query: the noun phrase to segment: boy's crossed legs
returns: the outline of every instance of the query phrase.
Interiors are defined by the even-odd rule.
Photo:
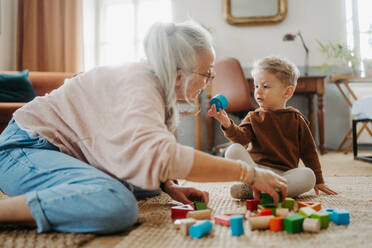
[[[257,164],[253,161],[251,157],[245,148],[241,144],[235,143],[230,146],[226,149],[225,157],[230,159],[237,160],[241,160],[246,162],[252,166],[270,170],[282,176],[287,179],[287,196],[292,197],[297,196],[310,190],[314,188],[316,181],[314,172],[310,169],[305,167],[303,168],[296,168],[286,171],[284,171]],[[250,186],[246,184],[242,183],[237,183],[232,186],[230,190],[232,198],[243,199],[253,198],[253,192]]]

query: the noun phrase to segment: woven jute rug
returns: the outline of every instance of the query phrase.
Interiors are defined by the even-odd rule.
[[[39,234],[37,233],[35,228],[28,228],[23,226],[11,225],[0,225],[0,248],[47,248],[51,247],[55,248],[76,247],[81,247],[82,245],[95,238],[95,235],[89,234],[59,233],[55,232]],[[0,200],[8,197],[0,192]]]
[[[238,237],[232,236],[229,226],[214,225],[211,233],[199,239],[194,239],[190,237],[184,237],[179,231],[174,228],[172,220],[170,216],[172,203],[171,199],[165,194],[139,202],[140,210],[139,225],[131,230],[115,247],[119,248],[128,247],[173,247],[179,248],[200,247],[321,247],[371,247],[372,241],[372,177],[327,177],[326,181],[329,186],[341,194],[334,196],[322,194],[316,197],[314,192],[310,192],[301,196],[297,200],[314,201],[321,201],[323,208],[341,208],[350,211],[350,226],[339,226],[333,223],[326,229],[314,234],[309,233],[289,234],[285,231],[279,232],[273,232],[269,230],[260,230],[250,231],[248,222],[245,220],[245,234]],[[213,214],[221,214],[227,210],[237,210],[245,207],[244,202],[233,200],[229,195],[230,183],[196,183],[186,182],[185,185],[199,188],[210,192],[210,200],[209,207],[213,210]]]

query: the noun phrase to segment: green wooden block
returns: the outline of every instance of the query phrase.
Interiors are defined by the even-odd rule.
[[[194,202],[194,209],[197,210],[202,210],[207,209],[206,204],[203,202]]]
[[[310,218],[315,218],[319,219],[321,228],[323,229],[328,227],[329,225],[329,213],[321,212],[316,212],[312,214],[311,214]]]
[[[284,201],[281,203],[281,207],[284,208],[288,208],[291,212],[294,209],[295,201],[293,198],[287,197],[286,197]]]
[[[274,201],[272,197],[268,194],[264,192],[261,192],[261,195],[260,204],[274,204]],[[276,189],[275,191],[279,194],[279,202],[282,202],[282,194],[280,190]]]
[[[264,209],[265,208],[262,204],[258,204],[258,207],[256,208],[260,209]]]
[[[303,231],[303,222],[305,218],[302,215],[296,214],[292,215],[291,215],[284,218],[284,229],[289,233],[298,233]]]
[[[303,207],[299,209],[298,213],[306,218],[308,218],[313,214],[317,212],[313,209],[314,208],[309,207]]]

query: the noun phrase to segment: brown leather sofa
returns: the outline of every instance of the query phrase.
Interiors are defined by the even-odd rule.
[[[29,72],[28,77],[32,84],[36,95],[38,96],[42,96],[61,86],[66,78],[70,78],[73,77],[74,73],[56,72]],[[12,117],[14,111],[23,106],[26,102],[0,102],[0,133],[5,128]],[[5,71],[0,73],[6,73],[10,74],[17,73],[17,71]]]

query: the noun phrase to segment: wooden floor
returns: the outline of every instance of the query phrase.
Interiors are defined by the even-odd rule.
[[[353,159],[353,155],[350,153],[346,155],[343,153],[329,152],[320,157],[324,177],[331,176],[372,176],[372,163],[369,163]],[[123,233],[115,235],[101,236],[96,238],[82,247],[89,248],[109,248],[114,247],[122,240],[125,235],[128,235],[128,233]],[[372,151],[367,152],[361,152],[360,155],[372,155]]]

